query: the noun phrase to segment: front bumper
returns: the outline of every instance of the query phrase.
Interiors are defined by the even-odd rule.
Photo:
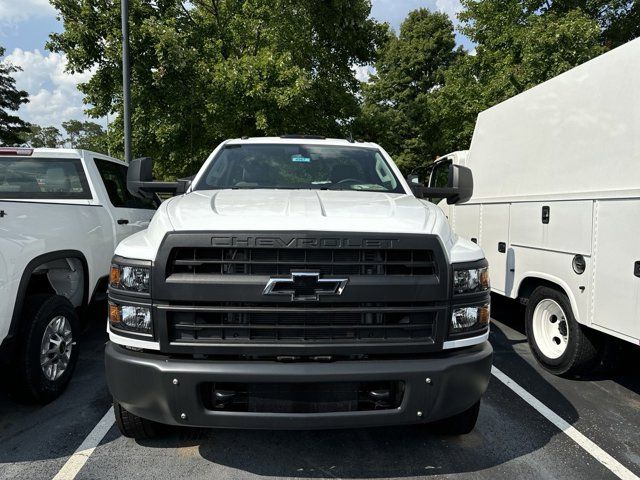
[[[106,370],[108,386],[116,401],[133,414],[165,424],[207,427],[260,429],[325,429],[423,423],[450,417],[467,409],[480,399],[488,386],[492,360],[492,348],[488,342],[472,347],[434,354],[422,359],[339,361],[328,363],[285,363],[273,361],[214,361],[171,358],[167,356],[129,351],[110,342],[106,346]],[[198,389],[201,384],[212,382],[274,383],[367,382],[397,380],[405,382],[405,391],[401,405],[397,409],[325,413],[268,413],[216,411],[206,409]]]

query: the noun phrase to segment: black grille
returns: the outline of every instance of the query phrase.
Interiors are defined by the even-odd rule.
[[[437,274],[432,250],[404,249],[356,249],[248,248],[227,248],[202,247],[198,248],[174,248],[171,253],[166,275],[177,274],[268,275],[287,275],[294,271],[312,270],[327,275],[355,275],[424,276]]]
[[[437,311],[404,311],[400,308],[367,310],[351,308],[321,309],[276,309],[264,307],[264,311],[167,311],[170,341],[181,343],[227,344],[252,342],[261,343],[297,343],[301,344],[320,343],[372,343],[417,342],[428,344],[434,343]]]

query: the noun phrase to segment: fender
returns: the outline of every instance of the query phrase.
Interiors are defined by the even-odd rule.
[[[10,341],[14,339],[19,330],[19,326],[22,308],[30,278],[36,268],[41,264],[66,258],[76,258],[80,260],[86,273],[84,276],[84,292],[82,305],[86,306],[89,298],[88,294],[89,286],[89,271],[87,261],[83,253],[77,250],[62,250],[47,253],[36,257],[29,262],[24,270],[19,284],[9,330],[8,334],[5,341]]]
[[[511,291],[518,293],[523,282],[529,278],[536,278],[556,284],[567,296],[570,302],[570,303],[574,317],[579,324],[587,325],[583,322],[581,322],[579,315],[579,311],[575,297],[572,291],[566,282],[558,277],[546,273],[535,271],[528,271],[523,273],[515,288]]]

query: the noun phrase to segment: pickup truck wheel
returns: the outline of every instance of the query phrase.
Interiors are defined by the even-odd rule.
[[[563,293],[549,287],[537,287],[528,300],[525,318],[528,341],[533,354],[542,367],[556,375],[570,375],[588,372],[595,367],[599,360],[599,336],[581,325],[575,320],[568,297]]]
[[[113,402],[114,413],[117,426],[121,434],[126,437],[136,439],[146,439],[156,437],[159,432],[159,424],[131,413],[124,409],[115,399]]]
[[[24,328],[19,347],[17,368],[13,373],[18,394],[22,399],[45,404],[57,398],[64,390],[70,380],[78,359],[78,348],[76,341],[79,330],[79,320],[73,305],[63,296],[47,294],[31,295],[25,299],[22,318]]]
[[[475,427],[478,418],[480,406],[480,401],[478,401],[470,408],[454,416],[439,420],[428,424],[428,427],[435,433],[446,435],[464,435],[470,433]]]

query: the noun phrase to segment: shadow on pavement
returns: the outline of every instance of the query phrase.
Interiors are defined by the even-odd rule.
[[[262,476],[316,478],[326,477],[363,478],[408,477],[477,472],[501,465],[544,448],[560,432],[517,397],[494,377],[484,398],[477,427],[470,435],[459,437],[434,435],[425,426],[409,426],[361,429],[315,431],[273,431],[174,429],[167,438],[138,442],[149,448],[197,447],[201,456],[212,463]],[[511,341],[499,328],[494,328],[491,341],[502,354],[509,354],[512,358],[508,374],[517,380],[525,376],[541,384],[546,396],[562,407],[563,417],[572,423],[578,416],[573,406],[530,365],[516,354],[512,347],[523,340]]]
[[[579,381],[600,381],[607,380],[615,382],[640,396],[640,376],[637,371],[637,367],[640,363],[640,348],[630,343],[606,335],[602,364],[591,373],[586,375],[570,377],[570,380]],[[526,344],[528,349],[525,331],[525,306],[514,300],[492,294],[492,318],[521,334],[523,338],[516,340],[511,340],[511,346],[519,343]],[[492,328],[492,333],[497,334],[498,326],[494,324]]]

